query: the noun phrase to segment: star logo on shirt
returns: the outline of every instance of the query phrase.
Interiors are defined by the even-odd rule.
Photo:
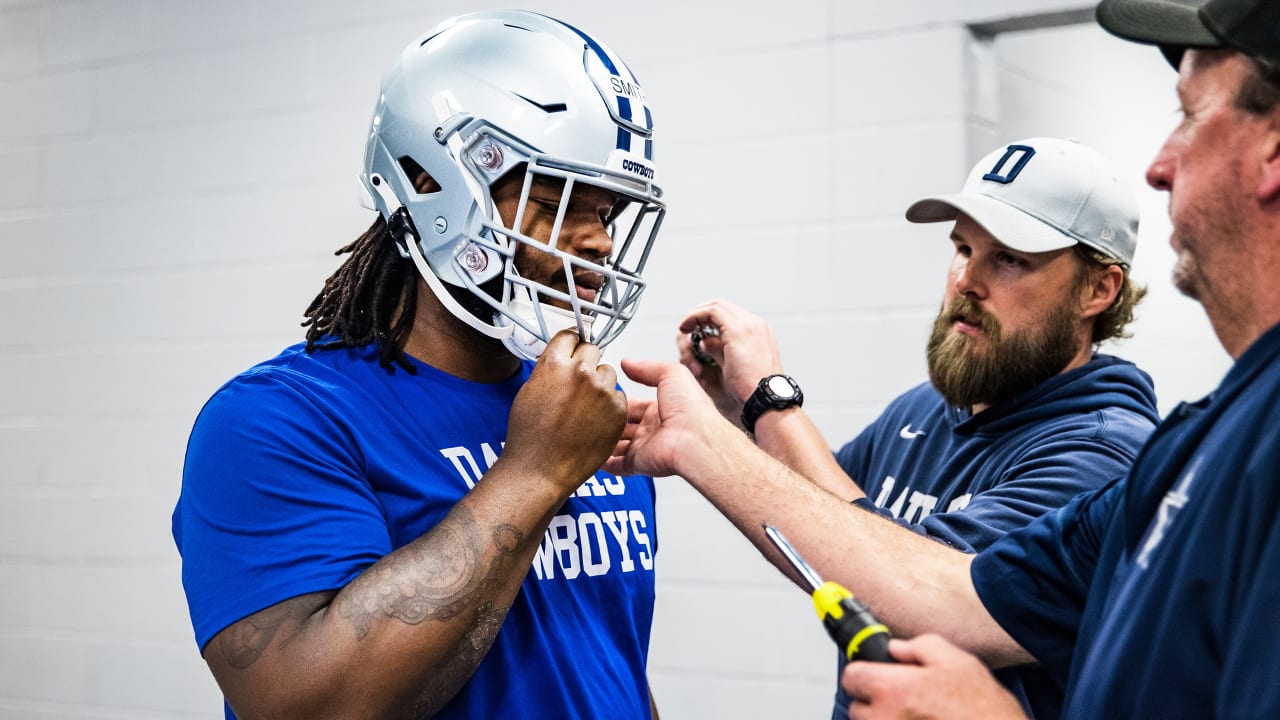
[[[1141,545],[1141,549],[1135,560],[1135,564],[1144,570],[1149,567],[1152,554],[1161,543],[1178,513],[1190,500],[1189,492],[1194,481],[1203,457],[1197,457],[1175,487],[1169,490],[1162,501]]]

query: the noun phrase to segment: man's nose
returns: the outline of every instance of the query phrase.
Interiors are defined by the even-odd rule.
[[[1155,159],[1148,168],[1146,172],[1146,180],[1149,186],[1160,191],[1169,191],[1172,187],[1172,164],[1168,159],[1164,158],[1163,154]]]
[[[975,263],[969,258],[957,263],[954,273],[953,287],[957,295],[980,298],[985,297],[985,285]]]
[[[1148,184],[1153,188],[1160,191],[1170,191],[1173,185],[1175,164],[1174,157],[1171,147],[1172,137],[1163,145],[1147,169],[1145,177]]]
[[[569,250],[580,257],[596,260],[608,257],[612,249],[612,238],[602,218],[594,212],[571,213],[562,230],[562,237],[567,232],[566,243],[560,243],[561,248]]]

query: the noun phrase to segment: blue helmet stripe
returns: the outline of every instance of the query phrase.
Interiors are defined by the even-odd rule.
[[[593,52],[611,74],[621,77],[621,73],[609,55],[596,40],[584,32],[570,24],[555,18],[548,18],[567,28],[580,37]],[[621,96],[617,96],[619,101],[619,111],[622,118],[629,121],[633,119],[629,101]],[[638,80],[625,64],[623,68],[632,81],[638,84]],[[618,146],[623,149],[622,145]]]
[[[608,54],[601,45],[590,36],[574,26],[554,18],[549,18],[569,29],[583,39],[612,74],[620,75],[619,71]],[[630,74],[629,68],[627,68],[628,74]],[[631,80],[635,80],[634,75]]]
[[[621,77],[622,73],[602,45],[586,33],[572,25],[561,20],[543,15],[549,19],[565,27],[581,38],[611,74]],[[632,106],[629,98],[615,93],[619,114],[625,121],[634,122]],[[617,148],[626,151],[631,151],[632,133],[620,126],[618,130]],[[642,106],[645,113],[646,128],[652,130],[653,126],[651,114],[647,106]],[[639,82],[629,67],[622,63],[621,68],[637,86]],[[652,139],[647,139],[645,143],[645,157],[651,160],[652,150]]]

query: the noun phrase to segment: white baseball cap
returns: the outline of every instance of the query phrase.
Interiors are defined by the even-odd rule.
[[[1074,140],[1041,137],[1022,140],[998,149],[979,161],[970,173],[960,193],[924,198],[912,204],[905,213],[910,222],[924,223],[954,220],[959,212],[969,216],[1004,245],[1023,252],[1048,252],[1082,243],[1128,265],[1132,263],[1137,237],[1139,212],[1136,194],[1119,180],[1110,162],[1100,153]]]

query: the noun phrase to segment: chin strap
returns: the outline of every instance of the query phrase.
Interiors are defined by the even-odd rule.
[[[509,304],[512,313],[517,314],[531,324],[545,329],[548,338],[566,329],[576,329],[581,337],[590,337],[590,331],[594,318],[583,317],[581,328],[576,313],[543,303],[534,303],[525,296],[512,300]],[[503,340],[504,346],[515,355],[535,361],[546,349],[546,341],[506,317],[499,317],[499,322],[504,323],[510,322],[509,328],[513,330],[512,334]]]
[[[390,189],[380,174],[372,173],[368,177],[368,185],[379,195],[390,214],[386,222],[389,232],[403,243],[420,274],[440,302],[454,315],[476,330],[489,337],[505,340],[511,336],[515,326],[498,326],[485,323],[461,305],[446,288],[426,262],[417,241],[417,231],[407,210]]]

